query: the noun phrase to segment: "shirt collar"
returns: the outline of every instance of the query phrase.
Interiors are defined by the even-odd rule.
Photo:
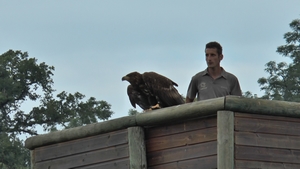
[[[228,73],[221,67],[222,68],[221,77],[224,77],[226,80],[228,76],[227,77]],[[208,70],[209,69],[205,69],[202,74],[202,76],[209,75]]]

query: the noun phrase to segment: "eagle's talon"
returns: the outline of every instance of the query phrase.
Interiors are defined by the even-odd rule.
[[[153,106],[152,105],[150,109],[152,110],[156,109],[160,109],[161,108],[159,104],[157,104]]]

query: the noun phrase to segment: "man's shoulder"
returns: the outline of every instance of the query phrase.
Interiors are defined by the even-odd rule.
[[[238,79],[235,75],[231,73],[224,70],[223,73],[223,75],[226,79],[234,81],[237,81]]]
[[[200,77],[201,77],[207,74],[207,70],[206,69],[202,71],[197,73],[193,76],[193,78]]]

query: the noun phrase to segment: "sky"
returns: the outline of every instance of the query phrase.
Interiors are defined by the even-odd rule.
[[[154,0],[150,1],[136,0],[90,0],[86,1],[72,0],[32,1],[0,0],[0,55],[11,49],[29,53],[29,57],[36,57],[38,63],[44,62],[49,65],[55,67],[53,88],[59,93],[63,91],[73,94],[78,91],[86,96],[106,101],[111,105],[111,109],[114,113],[111,119],[127,116],[129,109],[133,108],[130,103],[126,91],[129,83],[121,80],[123,76],[133,71],[143,72],[154,71],[171,79],[179,85],[178,90],[180,94],[186,95],[187,89],[192,76],[206,68],[204,51],[206,42],[218,41],[223,47],[224,58],[220,64],[225,70],[237,76],[243,92],[249,91],[259,96],[263,94],[257,82],[259,78],[269,76],[264,70],[266,62],[273,61],[279,62],[283,61],[290,62],[290,60],[276,53],[277,46],[286,45],[283,35],[291,30],[289,26],[292,20],[300,18],[300,0],[258,0],[228,1],[214,0],[210,1],[190,0]],[[29,108],[40,105],[38,103],[26,103],[25,107]]]

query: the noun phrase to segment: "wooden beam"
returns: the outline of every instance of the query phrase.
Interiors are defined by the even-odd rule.
[[[213,99],[175,106],[156,110],[149,112],[139,114],[135,116],[127,116],[98,123],[95,123],[80,127],[73,128],[49,133],[28,138],[25,142],[25,147],[29,149],[34,149],[34,148],[57,143],[77,139],[92,136],[109,132],[117,130],[125,129],[129,127],[140,126],[151,126],[173,122],[191,119],[197,117],[201,117],[210,115],[215,114],[219,110],[224,110],[224,97]]]
[[[218,142],[217,149],[218,169],[234,169],[234,112],[230,111],[218,111],[217,114],[217,138]]]
[[[274,100],[254,99],[245,98],[237,96],[226,96],[225,101],[225,110],[230,110],[230,111],[246,113],[259,114],[278,116],[292,117],[296,117],[299,118],[300,116],[300,104],[297,102],[278,101]]]
[[[138,126],[153,126],[173,122],[171,123],[180,122],[183,120],[187,120],[199,117],[203,117],[211,115],[216,114],[218,110],[224,110],[224,101],[225,97],[222,97],[218,98],[200,101],[185,104],[152,111],[148,113],[141,113],[136,115],[136,122]]]
[[[146,169],[147,167],[146,152],[144,130],[142,127],[130,127],[129,129],[128,127],[128,132],[129,150],[130,168],[131,169]]]

